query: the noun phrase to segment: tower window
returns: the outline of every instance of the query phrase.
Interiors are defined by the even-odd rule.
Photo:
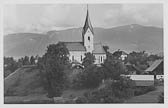
[[[82,54],[81,56],[81,62],[82,60]]]
[[[102,55],[101,57],[101,64],[102,62]]]
[[[88,38],[89,42],[90,40],[90,35]]]
[[[74,61],[74,56],[72,56],[72,61]]]

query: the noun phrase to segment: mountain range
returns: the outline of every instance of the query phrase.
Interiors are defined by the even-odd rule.
[[[110,49],[110,52],[113,52],[119,49],[124,51],[128,53],[132,51],[142,51],[144,50],[150,53],[159,54],[163,52],[163,28],[161,28],[150,26],[144,26],[136,24],[130,24],[132,25],[127,25],[111,28],[97,28],[99,27],[94,28],[94,39],[95,43],[102,43],[102,45],[108,45]],[[63,41],[72,42],[81,41],[82,39],[82,28],[71,28],[73,29],[61,30],[57,31],[57,30],[52,31],[48,31],[47,33],[18,33],[9,34],[4,36],[4,56],[11,56],[15,58],[19,58],[25,56],[25,55],[29,56],[34,55],[40,55],[40,56],[44,54],[48,45],[51,44],[57,43],[59,41]]]

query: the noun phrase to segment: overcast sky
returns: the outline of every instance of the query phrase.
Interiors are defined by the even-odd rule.
[[[58,30],[76,27],[82,27],[84,24],[85,19],[86,15],[86,4],[72,4],[74,5],[68,4],[47,5],[43,4],[19,4],[15,5],[13,4],[11,5],[5,5],[4,8],[4,33],[6,34],[10,33],[23,32],[45,32],[51,30]],[[110,28],[123,25],[130,24],[137,24],[153,26],[162,27],[163,25],[163,9],[162,4],[89,4],[89,11],[90,17],[93,27],[97,27]]]

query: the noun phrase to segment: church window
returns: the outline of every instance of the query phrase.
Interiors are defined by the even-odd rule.
[[[82,60],[82,54],[81,56],[81,62]]]
[[[89,42],[90,40],[90,35],[88,38]]]
[[[74,56],[72,56],[72,61],[74,61]]]

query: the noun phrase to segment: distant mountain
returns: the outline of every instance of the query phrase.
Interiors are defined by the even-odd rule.
[[[131,25],[120,26],[118,27],[105,29],[103,28],[94,28],[94,33],[95,43],[100,42],[110,47],[110,51],[113,52],[118,49],[120,49],[126,52],[135,51],[140,51],[144,50],[148,52],[157,53],[163,52],[163,30],[164,29],[150,26],[144,26],[135,24],[131,24]],[[21,33],[9,34],[5,36],[4,37],[4,56],[12,56],[16,58],[27,55],[27,56],[36,55],[41,55],[45,53],[46,48],[49,44],[56,43],[59,41],[81,41],[82,37],[81,32],[82,32],[82,28],[72,28],[74,29],[70,29],[58,31],[49,31],[45,34],[29,33]]]

